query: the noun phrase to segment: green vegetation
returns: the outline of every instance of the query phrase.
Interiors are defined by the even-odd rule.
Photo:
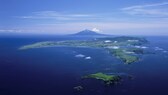
[[[144,50],[140,48],[127,48],[126,51],[132,52],[136,54],[144,54]]]
[[[144,44],[148,43],[149,42],[145,39],[144,38],[128,37],[122,36],[124,37],[99,38],[92,40],[73,40],[55,41],[49,41],[39,42],[32,44],[23,46],[18,49],[20,50],[24,50],[36,48],[51,47],[61,46],[76,47],[89,47],[98,48],[102,48],[105,50],[106,50],[112,55],[117,58],[121,60],[126,64],[130,64],[139,60],[138,54],[144,54],[144,49],[140,48],[137,48],[138,45],[139,47]],[[106,85],[109,85],[117,83],[121,80],[121,77],[117,75],[109,75],[99,72],[101,73],[90,74],[86,76],[81,77],[85,79],[92,78],[90,79],[95,79],[103,81]],[[77,91],[82,91],[83,89],[83,87],[81,86],[77,86],[73,88],[73,89]],[[131,79],[133,79],[133,77],[131,76],[128,77]]]
[[[108,75],[101,73],[94,73],[96,74],[92,74],[82,77],[85,78],[94,78],[95,79],[104,81],[106,85],[114,84],[115,83],[119,82],[121,78],[119,77],[121,76],[113,75]]]
[[[122,37],[112,37],[114,38],[110,37],[100,38],[97,40],[110,40],[114,42],[115,41],[117,41],[117,44],[124,45],[129,45],[127,44],[132,45],[141,45],[149,42],[144,38],[134,37],[120,36]]]
[[[53,45],[57,42],[51,41],[46,41],[44,42],[39,42],[32,44],[23,46],[18,49],[20,50],[24,50],[28,49],[37,48],[48,47]]]
[[[144,52],[144,50],[140,48],[133,48],[132,46],[145,44],[145,43],[149,42],[146,39],[142,38],[131,37],[127,37],[123,36],[124,37],[118,37],[104,38],[100,38],[92,40],[74,40],[58,41],[49,41],[39,42],[32,44],[23,46],[19,48],[19,50],[23,50],[37,48],[47,47],[64,46],[81,47],[88,47],[103,48],[111,53],[111,54],[120,59],[125,63],[129,64],[135,62],[139,60],[139,58],[134,54],[143,54]]]
[[[127,53],[124,49],[113,49],[109,50],[110,52],[111,53],[115,56],[120,59],[125,63],[128,64],[138,61],[140,59],[138,57],[128,54]]]
[[[60,46],[81,46],[96,47],[105,47],[103,48],[110,46],[120,46],[135,45],[140,45],[148,42],[146,40],[142,38],[128,37],[116,37],[112,38],[101,38],[94,40],[75,40],[59,41],[49,41],[39,42],[32,44],[23,46],[18,49],[24,50],[23,49],[39,48],[44,47]],[[107,44],[106,40],[110,40],[112,42],[108,42]]]

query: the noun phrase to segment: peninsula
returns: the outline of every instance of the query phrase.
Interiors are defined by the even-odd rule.
[[[149,42],[144,38],[134,37],[130,37],[122,36],[120,37],[105,37],[95,38],[91,40],[72,40],[54,41],[47,41],[34,43],[29,45],[25,45],[20,47],[19,50],[24,50],[36,48],[53,47],[61,46],[74,47],[89,47],[98,48],[102,48],[107,51],[112,55],[119,59],[121,59],[124,63],[128,64],[139,61],[139,57],[136,55],[145,53],[143,48],[137,48],[137,46],[140,46],[145,44]]]

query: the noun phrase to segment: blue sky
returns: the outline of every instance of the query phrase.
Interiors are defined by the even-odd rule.
[[[85,29],[89,29],[94,30],[98,32],[109,34],[120,35],[168,35],[168,0],[0,0],[0,32],[6,33],[24,33],[47,34],[69,34],[77,32]]]

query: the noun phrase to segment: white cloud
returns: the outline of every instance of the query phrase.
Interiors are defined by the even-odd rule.
[[[0,29],[0,32],[3,32],[8,33],[6,32],[11,33],[18,33],[23,32],[23,30],[15,29]]]
[[[61,13],[54,11],[41,11],[37,12],[32,12],[32,14],[31,15],[23,16],[22,16],[18,18],[29,19],[48,19],[63,20],[77,20],[81,18],[86,18],[91,19],[89,18],[95,17],[91,14],[78,14],[74,13],[76,14]]]
[[[113,49],[119,49],[121,47],[117,46],[110,46],[106,48]]]
[[[134,29],[149,28],[167,28],[168,24],[154,23],[135,23],[123,22],[119,23],[111,22],[89,22],[77,23],[73,22],[75,23],[70,23],[56,24],[51,25],[53,24],[51,24],[47,26],[56,27],[58,29],[64,29],[66,28],[70,30],[77,29],[87,29],[85,28],[89,29],[92,29],[93,27],[97,27],[104,30],[119,30],[130,29]]]
[[[165,50],[159,47],[155,47],[156,52],[157,51],[160,51]]]
[[[160,3],[156,3],[152,4],[140,5],[133,6],[129,7],[123,8],[123,10],[129,10],[138,8],[142,8],[151,7],[155,7],[159,6],[168,5],[168,2],[164,2]]]
[[[77,54],[79,55],[75,55],[75,57],[80,58],[82,58],[86,56],[82,54]]]
[[[91,59],[91,57],[89,56],[84,57],[86,56],[82,54],[78,54],[74,56],[78,58],[83,58],[87,60]]]
[[[167,17],[168,19],[168,7],[163,7],[168,5],[168,2],[163,2],[161,3],[148,4],[144,5],[139,5],[123,8],[122,7],[122,11],[123,11],[129,14],[134,15],[148,16],[151,17]]]
[[[163,53],[167,53],[168,51],[163,51]]]
[[[65,23],[49,24],[42,24],[29,26],[19,27],[18,28],[14,30],[10,29],[7,31],[18,31],[18,30],[23,32],[24,33],[33,33],[50,34],[70,34],[78,32],[84,29],[94,29],[92,28],[96,27],[104,32],[101,33],[114,34],[124,34],[122,35],[128,34],[126,35],[133,34],[145,34],[149,33],[156,34],[161,34],[165,33],[166,35],[168,34],[166,30],[168,29],[168,23],[152,23],[154,22],[148,23],[140,23],[134,22],[136,23],[124,22],[117,23],[113,22],[72,22],[74,23],[70,22],[69,23]],[[163,31],[161,30],[162,28],[163,30]],[[142,32],[144,33],[141,33]]]
[[[87,60],[91,59],[91,57],[89,56],[84,58]]]
[[[98,29],[96,28],[93,28],[92,31],[98,32],[102,32]]]

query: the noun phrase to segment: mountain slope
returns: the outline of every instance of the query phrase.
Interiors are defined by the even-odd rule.
[[[106,36],[103,34],[101,34],[94,31],[89,30],[85,29],[87,30],[84,30],[75,34],[72,35],[79,36]]]

